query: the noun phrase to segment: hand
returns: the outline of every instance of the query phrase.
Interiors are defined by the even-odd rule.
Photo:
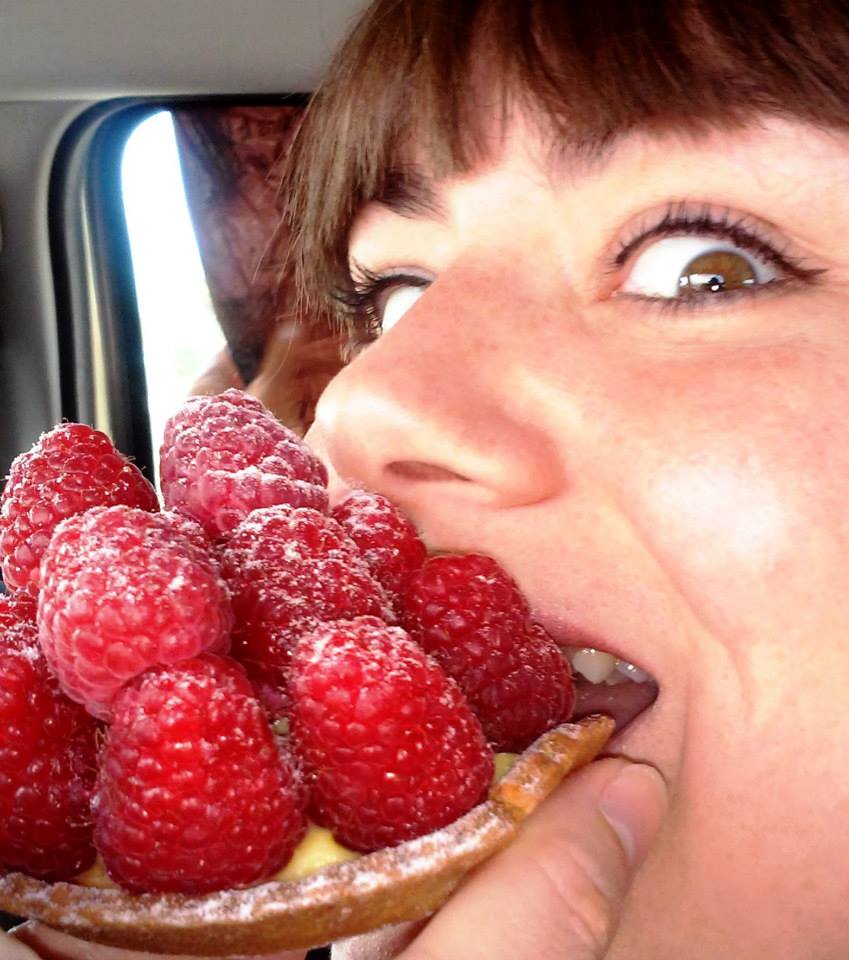
[[[346,339],[340,334],[314,331],[291,322],[279,324],[268,341],[259,371],[246,390],[265,404],[281,422],[303,437],[312,422],[317,401],[326,386],[344,365],[349,347]]]
[[[666,788],[654,769],[619,759],[597,761],[568,779],[527,821],[513,844],[479,869],[431,921],[376,932],[334,945],[333,960],[458,960],[530,960],[539,957],[557,957],[563,960],[602,960],[614,935],[625,895],[658,830],[666,810]],[[88,944],[33,922],[16,928],[8,944],[0,938],[0,955],[5,960],[162,960],[167,958]],[[303,960],[303,951],[273,954],[260,960]]]
[[[195,381],[191,386],[189,391],[189,395],[212,395],[220,393],[230,388],[244,389],[244,384],[241,376],[234,362],[229,347],[224,347],[213,359],[210,365]]]
[[[617,928],[624,897],[664,817],[667,802],[665,785],[655,769],[619,759],[607,759],[594,763],[568,779],[525,823],[518,838],[508,848],[477,870],[439,913],[428,922],[393,928],[335,944],[332,960],[458,960],[532,960],[557,957],[561,960],[602,960]]]
[[[32,950],[21,943],[16,942],[12,937],[0,931],[0,955],[5,960],[36,960],[37,956]]]
[[[64,934],[35,922],[29,922],[14,929],[8,937],[0,932],[0,959],[5,960],[204,960],[199,957],[179,957],[145,953],[93,944]],[[265,954],[255,960],[304,960],[304,951],[284,951],[271,954]],[[233,960],[252,960],[241,956]],[[214,960],[226,960],[219,957]]]

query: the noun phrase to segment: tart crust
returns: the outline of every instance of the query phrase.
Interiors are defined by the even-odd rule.
[[[277,881],[200,896],[173,894],[132,895],[122,891],[89,888],[69,883],[46,883],[16,872],[0,876],[0,909],[41,922],[82,939],[123,948],[206,957],[222,957],[314,947],[389,925],[428,917],[446,901],[467,872],[510,843],[521,823],[569,772],[596,758],[613,732],[614,722],[607,716],[594,716],[556,727],[539,737],[518,759],[510,771],[491,788],[488,799],[451,824],[425,836],[342,863],[334,864],[300,880]]]

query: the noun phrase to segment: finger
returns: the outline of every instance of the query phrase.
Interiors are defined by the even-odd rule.
[[[37,956],[30,948],[8,936],[0,932],[0,957],[3,960],[38,960]]]
[[[201,395],[212,395],[222,392],[231,387],[244,389],[244,382],[234,362],[229,348],[225,347],[216,355],[211,364],[195,381],[191,386],[188,392],[190,396]]]
[[[516,841],[477,871],[400,955],[403,960],[511,960],[555,956],[564,960],[596,960],[604,956],[613,936],[627,889],[661,824],[667,805],[666,787],[655,769],[616,758],[595,763],[569,778],[525,823]]]
[[[196,956],[166,956],[160,953],[154,954],[90,943],[68,935],[33,921],[14,929],[12,933],[16,938],[33,948],[42,960],[204,960]],[[240,955],[232,960],[304,960],[305,951],[281,951],[255,958]],[[6,960],[6,955],[0,952],[0,958]],[[19,960],[16,956],[8,960]],[[227,960],[220,957],[215,960]]]
[[[396,956],[415,939],[428,921],[424,920],[401,924],[379,930],[366,934],[341,941],[333,945],[331,951],[331,960],[387,960]]]

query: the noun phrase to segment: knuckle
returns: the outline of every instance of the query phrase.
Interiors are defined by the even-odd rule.
[[[540,858],[535,865],[541,882],[550,890],[551,902],[559,905],[559,914],[555,921],[562,935],[569,937],[574,945],[576,959],[602,957],[609,944],[614,930],[617,912],[614,904],[618,898],[601,876],[597,864],[580,849],[569,848],[560,851],[560,856]]]

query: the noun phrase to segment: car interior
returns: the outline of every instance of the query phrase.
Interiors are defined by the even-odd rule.
[[[354,0],[193,0],[116,3],[106,0],[1,0],[0,17],[0,401],[6,411],[0,449],[4,476],[12,459],[62,418],[82,421],[103,430],[152,477],[162,419],[190,392],[220,349],[245,384],[256,374],[264,345],[280,313],[276,260],[268,255],[280,217],[275,169],[297,115],[360,4]]]
[[[0,466],[5,477],[11,461],[60,420],[80,421],[101,429],[153,479],[164,419],[192,392],[213,392],[222,381],[243,386],[256,377],[266,345],[286,308],[280,281],[280,198],[275,171],[295,123],[333,51],[362,3],[358,0],[69,0],[0,0],[0,404],[5,411],[0,439]]]

